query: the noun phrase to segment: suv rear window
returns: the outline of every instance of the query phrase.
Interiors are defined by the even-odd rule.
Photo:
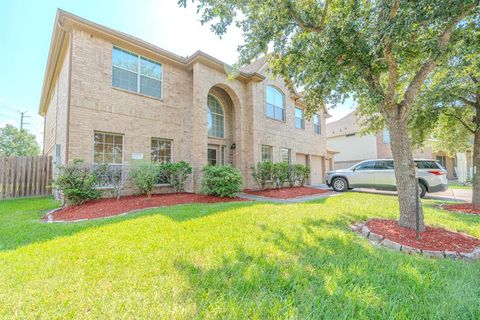
[[[433,161],[415,161],[418,169],[440,169],[440,167],[437,162]]]

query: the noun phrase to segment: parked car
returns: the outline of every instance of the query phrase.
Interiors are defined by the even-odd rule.
[[[357,188],[371,188],[379,190],[383,190],[396,191],[396,181],[394,171],[394,163],[392,159],[376,159],[374,160],[365,160],[349,168],[327,172],[326,179],[326,184],[338,192],[344,192],[350,189]],[[447,172],[436,160],[416,159],[415,161],[418,171],[419,191],[420,197],[424,197],[426,193],[439,192],[444,191],[448,189]]]

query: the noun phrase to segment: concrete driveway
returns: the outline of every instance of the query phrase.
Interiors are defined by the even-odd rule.
[[[452,201],[471,202],[472,196],[472,189],[448,189],[447,191],[434,193],[427,193],[425,199],[443,200],[448,201]],[[357,192],[377,194],[392,195],[397,195],[396,192],[376,190],[374,189],[367,189],[360,188],[354,189],[349,192]],[[323,184],[312,186],[321,189],[332,189]]]
[[[423,198],[426,199],[443,200],[448,201],[452,201],[471,202],[472,196],[472,189],[448,189],[447,191],[434,193],[429,193]],[[377,194],[396,195],[396,192],[385,191],[381,191],[372,189],[355,189],[352,191]]]

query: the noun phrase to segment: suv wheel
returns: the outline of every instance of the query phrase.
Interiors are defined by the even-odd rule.
[[[418,187],[419,197],[423,199],[426,194],[427,193],[427,189],[424,183],[420,182],[419,182]]]
[[[337,192],[344,192],[348,190],[348,183],[346,179],[341,177],[337,177],[339,178],[334,178],[332,182],[332,188]]]

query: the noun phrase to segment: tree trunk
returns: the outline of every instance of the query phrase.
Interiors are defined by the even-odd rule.
[[[387,120],[391,135],[391,146],[394,163],[394,170],[396,179],[398,198],[400,209],[400,216],[399,225],[405,227],[422,232],[424,229],[423,209],[418,194],[417,190],[418,185],[411,147],[407,129],[407,123],[406,119],[397,114],[396,108],[388,113]],[[418,207],[418,217],[417,214],[417,205]]]
[[[474,136],[473,155],[473,166],[474,174],[473,172],[472,191],[472,204],[475,209],[480,209],[480,176],[479,172],[480,164],[480,130],[477,129]]]

